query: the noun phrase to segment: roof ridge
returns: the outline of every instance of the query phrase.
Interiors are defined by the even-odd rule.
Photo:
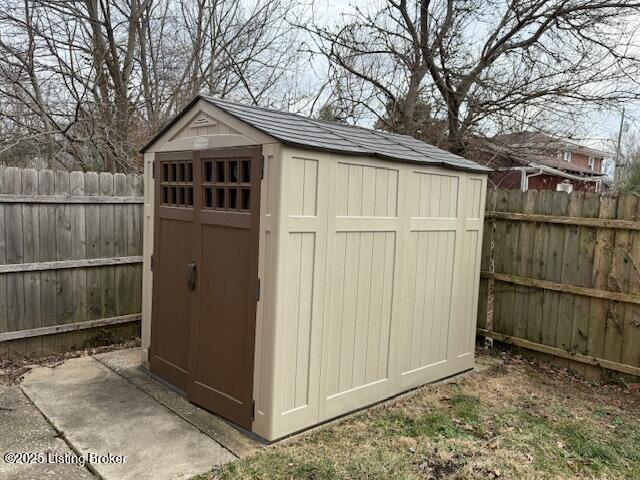
[[[223,98],[219,98],[209,95],[200,94],[199,96],[206,100],[217,102],[221,102],[242,107],[247,107],[254,108],[271,112],[273,112],[305,118],[301,115],[296,114],[289,112],[285,112],[280,110],[276,110],[272,108],[265,107],[257,105],[246,105],[248,104],[228,100]]]
[[[306,120],[310,120],[316,122],[330,124],[336,124],[343,125],[349,127],[357,128],[365,130],[372,130],[365,127],[355,125],[339,124],[338,122],[334,122],[326,120],[316,119],[299,114],[267,107],[256,105],[248,105],[243,103],[232,101],[226,99],[222,99],[207,95],[200,95],[204,98],[216,102],[222,102],[243,107],[247,107],[254,108],[266,111],[273,113],[277,113],[294,117]]]
[[[366,152],[370,153],[374,153],[371,149],[343,135],[331,130],[323,125],[322,121],[296,114],[274,110],[278,113],[296,117],[305,122],[311,125],[322,129],[326,132],[336,136],[361,148]],[[375,132],[375,130],[354,126],[338,124],[337,122],[330,122],[326,121],[323,123],[334,124],[354,128],[359,128],[371,132]],[[252,106],[252,108],[256,108],[268,111],[273,113],[275,111],[264,107]],[[221,100],[224,102],[247,107],[245,105]],[[217,101],[221,101],[207,96],[210,100]]]
[[[465,158],[434,145],[428,144],[410,135],[380,130],[364,127],[357,125],[352,125],[307,117],[303,115],[269,108],[256,105],[248,105],[224,99],[220,99],[206,95],[201,95],[204,97],[215,102],[218,101],[242,107],[250,107],[270,112],[274,112],[298,118],[308,123],[315,124],[322,129],[324,125],[337,125],[337,126],[357,129],[372,133],[378,137],[392,142],[401,147],[406,148],[421,156],[427,156],[426,154],[410,145],[403,144],[393,137],[398,136],[416,140],[448,154],[463,158]],[[343,135],[337,133],[324,128],[324,130],[354,144],[367,151],[372,152],[370,148],[364,146]]]
[[[364,127],[359,125],[352,125],[328,120],[324,120],[305,116],[301,114],[284,111],[257,105],[249,105],[225,99],[221,99],[206,95],[199,95],[204,98],[216,102],[222,102],[243,107],[255,108],[273,113],[273,112],[298,118],[307,121],[316,122],[320,124],[335,125],[362,130],[369,132],[381,132],[373,128]],[[409,135],[394,133],[396,135],[414,138]]]

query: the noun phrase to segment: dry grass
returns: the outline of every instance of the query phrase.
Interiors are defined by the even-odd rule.
[[[621,479],[640,478],[640,396],[615,386],[591,384],[560,370],[537,367],[513,357],[500,365],[449,384],[422,388],[412,397],[390,405],[377,407],[294,440],[265,448],[253,457],[235,462],[209,475],[213,479],[259,478],[268,479],[476,479],[499,478],[535,479],[574,478]]]

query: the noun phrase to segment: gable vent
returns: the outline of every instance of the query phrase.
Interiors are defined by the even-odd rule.
[[[206,116],[202,115],[192,122],[191,127],[192,128],[197,128],[211,126],[215,126],[216,122],[212,119]]]

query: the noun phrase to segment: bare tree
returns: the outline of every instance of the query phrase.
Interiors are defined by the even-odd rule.
[[[625,191],[632,191],[636,193],[640,193],[640,133],[636,130],[629,131],[625,129],[620,142],[618,166],[612,160],[608,166],[609,173],[614,173],[615,188]],[[613,152],[618,151],[618,139],[616,135],[608,141],[608,148]]]
[[[640,65],[636,31],[640,3],[631,1],[591,0],[511,0],[504,2],[489,0],[389,0],[368,8],[356,8],[335,25],[320,24],[298,25],[311,33],[314,43],[310,50],[328,59],[334,86],[333,95],[376,117],[378,124],[414,135],[421,122],[417,120],[420,101],[429,103],[434,120],[445,120],[447,130],[446,147],[457,153],[464,153],[471,133],[523,126],[539,117],[541,112],[559,119],[576,113],[576,109],[609,106],[640,95],[637,83]]]
[[[7,5],[0,14],[0,162],[26,153],[53,167],[60,165],[126,171],[138,169],[137,150],[145,140],[199,92],[262,104],[290,103],[291,67],[298,57],[294,31],[286,21],[287,14],[293,9],[293,0],[256,0],[252,2],[229,0],[75,0],[7,0]]]

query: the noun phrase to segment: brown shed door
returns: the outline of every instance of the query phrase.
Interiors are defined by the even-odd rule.
[[[255,320],[258,286],[257,280],[261,151],[259,147],[193,153],[193,207],[186,198],[184,207],[172,207],[178,210],[192,210],[189,232],[172,222],[163,227],[163,211],[172,208],[157,204],[156,243],[154,247],[154,285],[151,366],[152,370],[186,391],[190,400],[246,428],[251,429]],[[166,198],[165,189],[174,187],[162,178],[156,180],[160,201]],[[161,176],[166,162],[171,162],[171,154],[162,154],[159,159]],[[171,372],[166,366],[170,359],[175,366]],[[178,252],[179,242],[190,243]],[[184,334],[178,325],[187,327],[186,343]],[[173,289],[173,294],[162,294]]]
[[[187,391],[189,364],[189,339],[192,320],[192,295],[185,286],[185,268],[193,259],[195,210],[194,199],[194,162],[192,153],[178,153],[171,155],[162,155],[155,168],[156,172],[154,237],[153,270],[152,325],[150,359],[151,370],[182,390]]]

